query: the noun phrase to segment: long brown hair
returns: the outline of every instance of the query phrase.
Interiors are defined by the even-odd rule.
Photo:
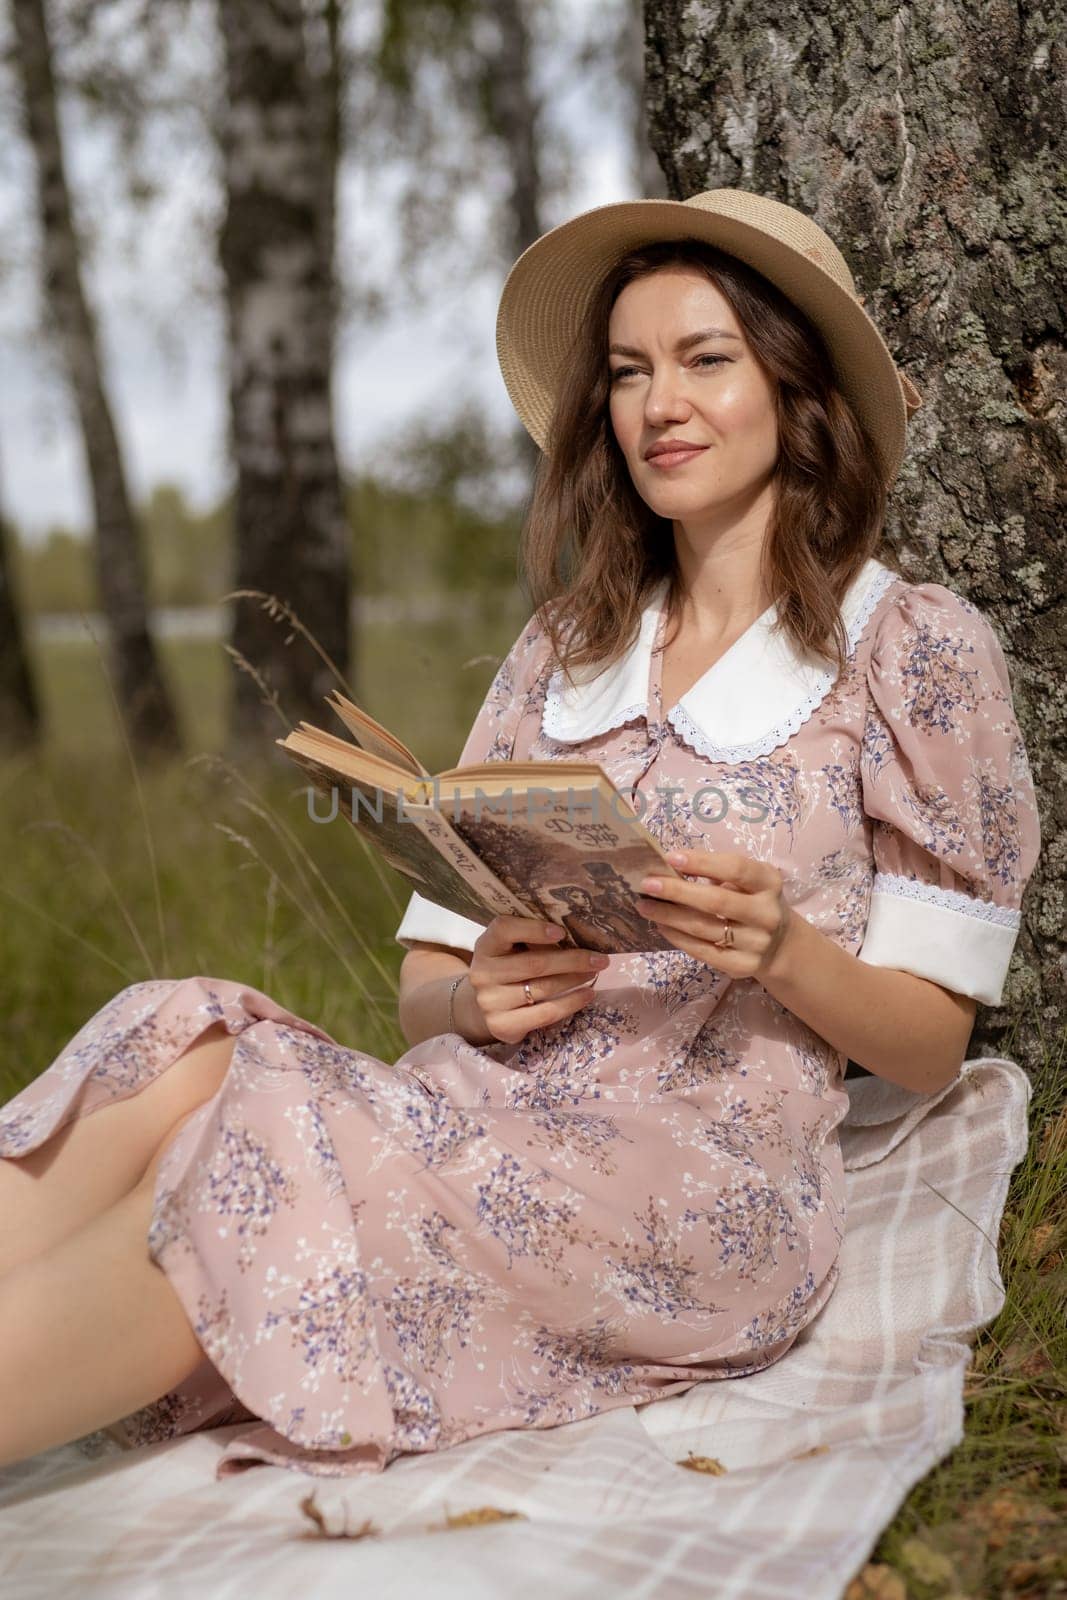
[[[810,320],[768,280],[740,260],[699,240],[662,241],[627,253],[605,274],[592,299],[581,334],[562,373],[556,409],[523,525],[519,556],[523,585],[550,638],[553,655],[566,671],[585,664],[607,666],[631,648],[642,610],[657,582],[669,576],[668,619],[679,621],[682,595],[670,519],[657,516],[637,492],[611,424],[608,331],[611,309],[625,285],[668,266],[685,265],[703,271],[731,304],[751,349],[776,384],[779,456],[774,475],[775,501],[763,553],[763,585],[777,607],[778,625],[798,647],[829,659],[837,675],[846,662],[847,638],[839,609],[842,595],[869,555],[900,571],[891,552],[880,550],[887,496],[874,443],[838,385],[824,341]]]

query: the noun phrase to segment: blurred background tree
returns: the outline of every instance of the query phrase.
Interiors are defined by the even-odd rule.
[[[332,387],[335,306],[333,246],[341,84],[337,54],[338,6],[328,6],[321,65],[314,67],[306,36],[309,20],[302,0],[217,0],[225,70],[220,132],[225,203],[219,245],[227,315],[231,442],[236,470],[234,513],[236,603],[230,653],[239,670],[233,682],[227,748],[235,758],[256,757],[280,730],[274,707],[263,694],[277,695],[291,721],[318,717],[324,696],[341,680],[349,682],[350,548],[333,424]],[[294,647],[268,595],[315,637],[324,654]]]
[[[13,55],[19,81],[23,126],[34,160],[41,294],[50,329],[57,340],[76,409],[93,505],[93,546],[97,592],[106,617],[113,682],[128,736],[139,755],[175,753],[179,744],[177,718],[148,623],[142,552],[127,482],[127,477],[100,356],[96,320],[83,287],[80,243],[68,187],[45,0],[11,0],[16,46]]]
[[[584,152],[558,97],[567,86],[617,130],[620,177],[649,166],[638,92],[642,10],[634,0],[593,8],[536,0],[503,8],[420,0],[413,6],[349,9],[333,0],[294,1],[272,39],[284,38],[290,67],[274,86],[234,0],[172,0],[163,8],[141,0],[49,0],[59,96],[84,145],[107,137],[109,201],[83,208],[84,251],[90,270],[118,237],[131,261],[148,254],[171,199],[168,184],[191,153],[199,169],[195,204],[180,237],[190,313],[212,315],[228,347],[230,427],[212,451],[231,455],[231,484],[207,510],[159,503],[160,480],[143,490],[136,513],[150,606],[215,605],[233,587],[279,593],[356,686],[362,672],[359,621],[363,596],[412,587],[468,600],[515,585],[517,532],[537,451],[511,415],[504,430],[492,424],[477,393],[455,391],[442,411],[412,415],[401,440],[340,472],[331,425],[337,348],[415,313],[452,283],[502,281],[514,255],[568,209]],[[317,713],[326,680],[320,660],[247,598],[234,605],[229,643],[276,690],[288,721]],[[68,521],[19,538],[12,558],[28,611],[100,608],[99,574],[86,564],[83,529]],[[279,83],[288,95],[304,81],[302,191],[295,213],[292,193],[275,194],[272,218],[261,183],[236,193],[257,154],[234,144],[235,127],[251,140],[274,137],[294,102],[266,111]],[[273,759],[266,726],[279,727],[253,678],[230,661],[228,749],[246,759]],[[395,260],[378,280],[358,249],[360,200],[377,186],[394,194]],[[145,283],[135,312],[178,360],[183,338]],[[262,98],[248,116],[235,112],[226,40],[251,54],[243,65]],[[315,282],[304,294],[285,274],[284,228],[307,241]],[[307,446],[299,474],[280,489],[278,447],[291,435]],[[276,172],[291,146],[265,150],[256,171]],[[276,247],[265,251],[248,230],[264,229]],[[303,362],[298,380],[278,354]],[[469,179],[475,170],[486,181],[480,197]],[[298,391],[319,384],[314,405]],[[492,335],[490,309],[479,336]]]
[[[26,647],[9,532],[0,509],[0,757],[33,745],[39,736],[40,718],[39,702]]]
[[[367,706],[435,768],[454,760],[496,667],[529,615],[516,568],[518,532],[536,454],[502,397],[493,351],[493,308],[514,254],[579,204],[629,193],[648,162],[639,112],[640,4],[512,0],[504,7],[297,0],[16,0],[7,0],[0,24],[0,280],[3,284],[0,430],[16,491],[5,494],[10,536],[0,547],[0,604],[6,606],[4,731],[12,753],[0,770],[0,829],[11,844],[0,931],[1,1056],[19,1073],[75,1028],[123,978],[195,970],[243,972],[307,1010],[380,1028],[383,1053],[398,1044],[390,983],[401,954],[391,939],[407,894],[346,829],[307,828],[300,779],[272,741],[301,716],[331,722],[321,699],[334,680],[306,639],[234,589],[274,595],[297,616]],[[148,770],[109,644],[118,630],[115,584],[124,559],[140,559],[140,614],[190,760]],[[56,493],[57,478],[78,479],[71,444],[86,428],[110,439],[111,461],[97,476],[130,504],[126,550],[101,563],[99,497],[87,465],[76,495]],[[62,243],[65,316],[81,338],[78,392],[56,309],[55,244],[41,224],[40,172],[53,173],[60,141],[66,156],[64,211],[48,178],[48,224]],[[23,113],[27,74],[47,28],[53,121],[47,140]],[[322,882],[348,884],[360,907],[351,924],[321,914]],[[375,427],[384,390],[397,423]]]

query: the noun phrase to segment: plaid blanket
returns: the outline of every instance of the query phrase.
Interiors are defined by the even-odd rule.
[[[1031,1086],[1019,1064],[998,1058],[969,1060],[952,1086],[921,1097],[873,1077],[849,1079],[850,1110],[840,1129],[847,1179],[847,1223],[839,1285],[828,1304],[782,1360],[756,1375],[698,1385],[684,1394],[543,1431],[492,1433],[437,1455],[411,1456],[358,1480],[312,1479],[269,1465],[216,1482],[215,1458],[238,1424],[130,1451],[98,1433],[0,1472],[0,1586],[20,1600],[63,1594],[184,1600],[192,1590],[210,1600],[286,1600],[301,1589],[320,1599],[502,1596],[715,1596],[717,1600],[838,1600],[911,1488],[963,1438],[963,1378],[972,1337],[1004,1304],[995,1243],[1012,1170],[1025,1155]]]

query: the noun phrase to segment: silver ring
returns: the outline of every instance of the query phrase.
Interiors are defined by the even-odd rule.
[[[531,990],[529,982],[524,982],[523,986],[526,998],[526,1004],[531,1005],[535,1003]]]

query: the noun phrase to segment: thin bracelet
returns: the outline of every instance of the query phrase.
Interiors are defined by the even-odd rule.
[[[463,973],[453,980],[450,986],[449,994],[448,1017],[448,1032],[455,1032],[454,1011],[454,1000],[457,988],[467,974]]]

